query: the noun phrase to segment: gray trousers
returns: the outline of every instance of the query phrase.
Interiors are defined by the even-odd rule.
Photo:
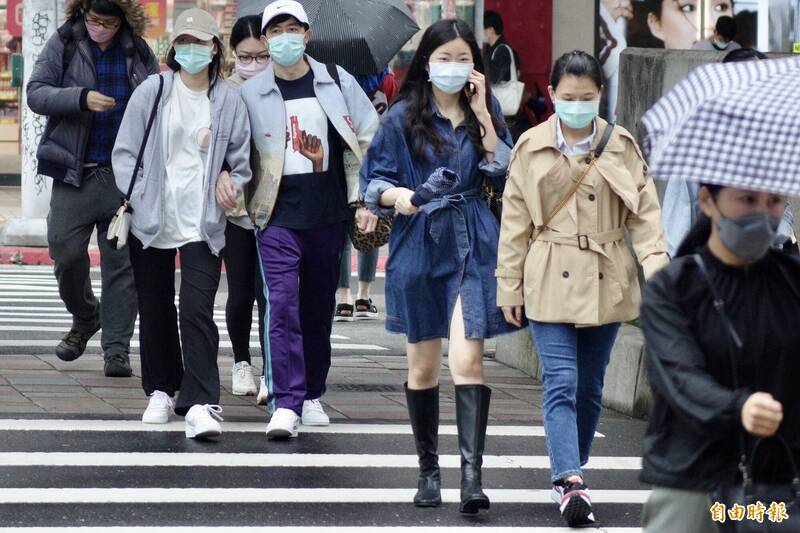
[[[708,493],[660,487],[654,487],[650,497],[646,503],[643,512],[643,533],[718,533],[718,529],[712,520],[710,508],[712,504]]]
[[[105,355],[128,354],[137,312],[137,300],[128,246],[119,250],[105,237],[111,219],[119,207],[122,196],[116,185],[112,169],[103,168],[86,174],[79,188],[54,180],[48,217],[48,237],[49,255],[54,261],[60,296],[66,307],[73,317],[73,328],[80,332],[92,331],[102,316],[102,348]],[[88,248],[92,232],[96,226],[98,233],[97,239],[101,256],[102,298],[99,302],[92,289]]]

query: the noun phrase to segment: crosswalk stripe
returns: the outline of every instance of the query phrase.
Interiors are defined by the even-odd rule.
[[[105,452],[0,452],[0,466],[116,466],[120,467],[155,466],[241,467],[284,468],[340,468],[344,467],[369,468],[419,468],[417,455],[334,454],[224,453],[152,453],[130,452],[123,453]],[[549,456],[530,456],[486,455],[484,459],[484,468],[507,469],[550,469]],[[600,456],[592,457],[584,469],[639,470],[641,466],[641,458],[633,457]],[[440,455],[439,460],[441,468],[460,468],[461,458],[456,455]]]
[[[36,340],[22,339],[20,340],[0,340],[0,347],[23,348],[53,348],[53,340]],[[376,345],[368,344],[338,343],[332,343],[331,348],[335,350],[368,351],[387,351],[388,348]],[[87,343],[87,347],[94,348],[101,348],[101,341],[96,340],[92,340]],[[232,348],[232,343],[229,341],[219,341],[219,348]],[[140,343],[136,340],[131,340],[130,343],[131,348],[140,348]]]
[[[181,503],[342,503],[407,503],[413,499],[416,489],[301,488],[148,488],[8,488],[0,492],[0,504],[61,504],[154,503],[162,504]],[[533,489],[484,489],[492,503],[516,503],[539,504],[551,503],[551,490]],[[592,490],[592,503],[611,503],[644,504],[650,494],[650,490],[600,490]],[[442,489],[442,499],[444,503],[460,503],[459,489]]]
[[[179,421],[173,421],[166,424],[145,424],[137,420],[82,420],[36,419],[25,420],[21,419],[0,419],[0,431],[54,431],[77,432],[89,431],[96,432],[183,432],[185,423]],[[335,424],[325,427],[302,426],[299,433],[314,434],[352,434],[375,435],[412,435],[410,424],[363,424],[349,423],[347,424]],[[512,426],[492,425],[487,428],[487,435],[492,436],[523,437],[541,437],[545,435],[543,426]],[[225,422],[224,432],[241,433],[263,433],[265,429],[265,422]],[[439,435],[457,435],[457,429],[455,425],[440,425]],[[603,434],[597,432],[596,437],[603,438]]]
[[[169,526],[169,533],[315,533],[428,533],[432,530],[430,526],[414,527],[390,526],[362,526],[333,527],[282,526],[275,527],[263,526],[254,527],[246,526],[223,526],[219,527],[207,526],[197,526],[183,527]],[[165,527],[83,527],[50,527],[0,528],[3,533],[104,533],[108,532],[119,533],[164,533]],[[575,529],[564,527],[515,527],[509,526],[501,527],[480,525],[480,533],[574,533]],[[604,533],[641,533],[643,529],[636,527],[603,527],[600,531]],[[465,527],[436,527],[435,531],[443,533],[464,533]]]

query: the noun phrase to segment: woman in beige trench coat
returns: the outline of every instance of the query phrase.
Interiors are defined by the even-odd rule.
[[[543,411],[553,486],[552,496],[569,527],[594,523],[589,493],[580,469],[587,463],[600,412],[604,374],[620,323],[637,318],[640,299],[637,266],[624,239],[626,227],[646,277],[668,262],[660,219],[660,209],[654,184],[646,175],[646,165],[633,137],[620,126],[614,128],[602,154],[585,173],[608,124],[597,116],[602,88],[602,69],[594,58],[577,50],[561,57],[554,66],[549,90],[557,112],[549,121],[526,132],[514,148],[504,195],[497,271],[498,301],[508,322],[521,325],[524,306],[543,369]],[[584,172],[585,176],[572,197],[568,196]],[[553,214],[567,196],[563,208]]]

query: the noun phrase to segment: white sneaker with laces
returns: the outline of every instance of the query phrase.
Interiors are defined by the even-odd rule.
[[[220,405],[196,404],[190,408],[185,417],[185,433],[187,438],[206,438],[220,436],[222,433],[221,425],[218,423],[224,419],[220,416],[223,411]]]
[[[232,375],[232,394],[239,396],[250,396],[258,394],[254,378],[253,367],[246,361],[233,364]]]
[[[306,426],[327,426],[330,424],[330,420],[323,407],[319,399],[318,399],[304,401],[302,411],[302,424]]]
[[[142,416],[142,422],[148,424],[164,424],[168,422],[170,414],[174,412],[174,403],[172,398],[164,392],[156,390],[150,396],[149,404]]]
[[[268,389],[267,389],[264,377],[262,376],[260,379],[260,384],[259,389],[256,400],[257,405],[266,405],[268,401]]]
[[[273,414],[267,427],[266,433],[268,439],[285,439],[297,437],[300,418],[293,410],[284,408],[278,408]]]

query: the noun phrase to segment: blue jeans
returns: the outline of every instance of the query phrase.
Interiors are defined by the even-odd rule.
[[[547,445],[551,466],[551,479],[555,481],[574,475],[581,475],[581,469],[589,460],[590,449],[597,426],[602,406],[602,393],[605,372],[620,325],[616,323],[597,327],[577,328],[571,324],[558,324],[530,321],[530,327],[543,369],[543,414]]]
[[[377,265],[379,254],[379,249],[375,248],[367,252],[358,252],[358,278],[360,282],[368,282],[370,283],[375,281]],[[341,258],[341,264],[338,288],[350,288],[351,266],[351,253],[352,245],[349,235],[347,235],[344,249]]]

